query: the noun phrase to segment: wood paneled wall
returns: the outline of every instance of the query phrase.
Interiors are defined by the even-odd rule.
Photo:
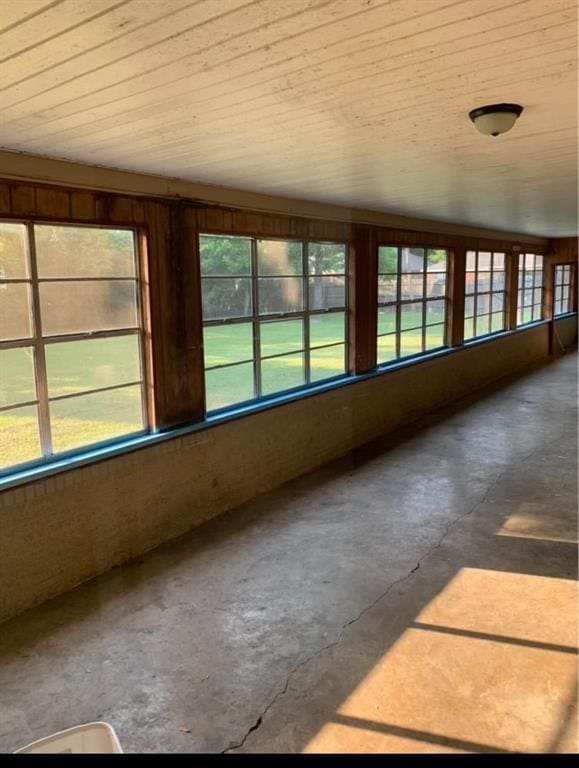
[[[148,344],[149,380],[152,384],[150,398],[156,428],[165,429],[202,419],[205,406],[200,271],[198,245],[198,232],[345,242],[350,246],[349,296],[350,300],[350,372],[361,373],[374,369],[376,362],[377,285],[377,247],[381,244],[440,247],[449,249],[452,255],[449,282],[450,303],[448,337],[452,346],[461,346],[464,306],[464,264],[466,249],[502,250],[510,256],[512,281],[516,281],[516,252],[532,249],[514,237],[505,235],[505,239],[392,228],[245,210],[202,204],[192,200],[125,195],[0,179],[0,217],[17,219],[135,227],[140,234]],[[550,241],[550,258],[568,262],[577,242]],[[515,303],[510,312],[510,327],[514,327]],[[532,246],[535,252],[543,252],[543,248]]]

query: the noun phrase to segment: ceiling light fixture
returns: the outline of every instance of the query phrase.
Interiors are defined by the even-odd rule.
[[[474,124],[478,131],[485,135],[497,136],[507,132],[512,128],[523,110],[523,107],[517,104],[501,103],[476,108],[469,112],[469,117]]]

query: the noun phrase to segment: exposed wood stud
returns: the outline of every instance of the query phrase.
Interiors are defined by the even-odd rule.
[[[14,185],[11,188],[11,214],[18,216],[31,216],[36,215],[36,188],[32,186]]]
[[[9,215],[11,212],[10,187],[6,184],[0,184],[0,215]]]
[[[68,192],[61,190],[48,187],[38,187],[36,191],[36,211],[38,216],[51,218],[64,219],[70,218],[70,196]]]
[[[462,345],[464,341],[465,284],[466,264],[466,249],[460,244],[452,250],[450,254],[449,273],[448,277],[449,285],[449,302],[447,332],[448,345],[453,347]]]
[[[71,217],[76,220],[80,220],[93,221],[95,218],[95,198],[94,194],[83,192],[73,192],[71,195]]]

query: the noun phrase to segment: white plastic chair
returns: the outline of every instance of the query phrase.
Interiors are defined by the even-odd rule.
[[[35,753],[40,754],[84,754],[88,753],[99,754],[121,753],[123,752],[114,729],[108,724],[104,722],[93,722],[68,729],[33,742],[17,750],[15,754]]]

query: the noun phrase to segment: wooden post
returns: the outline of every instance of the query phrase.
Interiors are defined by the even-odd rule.
[[[161,430],[202,419],[204,415],[204,381],[200,278],[196,210],[181,202],[146,204],[148,218],[153,218],[150,229],[149,263],[150,272],[151,326],[152,327],[156,425]]]
[[[449,277],[449,307],[447,321],[447,332],[448,346],[461,346],[464,342],[465,285],[466,263],[466,248],[462,245],[456,245],[450,252]]]
[[[349,254],[349,365],[351,373],[359,374],[375,369],[377,360],[377,302],[378,280],[378,249],[374,230],[370,227],[362,225],[354,225]]]
[[[507,321],[506,326],[507,330],[514,330],[517,326],[518,285],[519,265],[519,252],[514,251],[505,253],[506,263],[506,279],[507,301]]]

